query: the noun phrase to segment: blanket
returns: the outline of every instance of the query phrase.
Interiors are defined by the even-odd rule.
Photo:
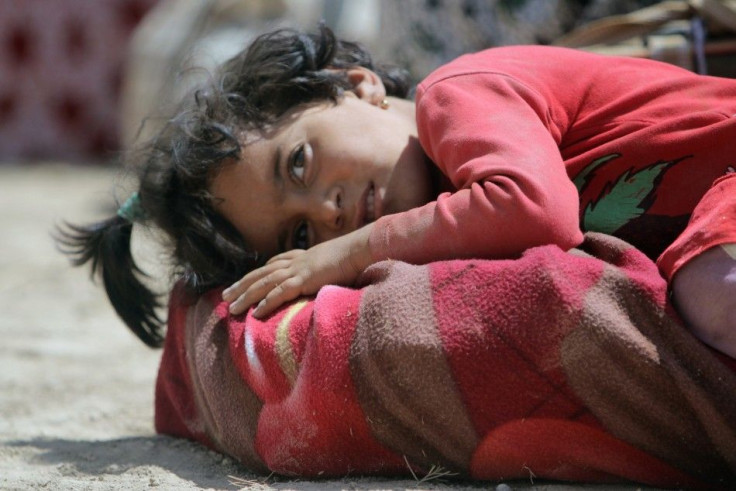
[[[668,302],[666,285],[651,260],[626,243],[606,235],[588,234],[581,248],[566,252],[554,246],[535,247],[516,260],[456,260],[418,266],[389,260],[368,268],[355,288],[326,286],[313,298],[297,300],[263,321],[248,315],[230,316],[218,290],[191,300],[178,287],[172,294],[168,329],[156,391],[156,427],[159,432],[195,440],[234,457],[253,470],[292,476],[409,475],[441,470],[464,479],[503,480],[531,477],[581,482],[633,482],[662,487],[725,487],[736,482],[736,362],[703,346],[684,328]]]

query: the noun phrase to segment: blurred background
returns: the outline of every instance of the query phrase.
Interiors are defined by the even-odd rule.
[[[408,68],[417,81],[440,64],[468,51],[507,44],[553,44],[576,29],[602,19],[619,19],[613,33],[639,22],[636,18],[618,17],[659,3],[648,0],[218,0],[0,0],[0,164],[57,161],[103,164],[113,162],[121,149],[135,138],[144,116],[165,117],[170,104],[207,72],[195,68],[210,69],[240,49],[256,34],[282,25],[313,29],[322,19],[341,36],[365,43],[380,61],[390,61]],[[685,5],[688,25],[679,27],[679,57],[691,66],[697,53],[693,46],[699,35],[690,22],[693,5],[714,3],[705,1],[665,3]],[[620,43],[608,28],[605,39],[577,39],[576,44]],[[652,54],[640,31],[636,33],[639,57]],[[651,14],[644,35],[662,27],[663,22],[651,23]],[[700,35],[714,32],[710,25]]]
[[[110,216],[115,196],[124,201],[126,175],[118,158],[139,133],[143,138],[168,115],[172,105],[213,67],[245,46],[255,35],[282,25],[314,29],[322,19],[341,36],[367,44],[377,60],[405,66],[416,81],[441,64],[465,52],[508,44],[555,44],[664,60],[704,73],[736,77],[736,0],[674,0],[660,3],[644,0],[0,0],[0,338],[0,489],[140,489],[158,485],[162,489],[232,489],[229,474],[247,475],[228,459],[183,441],[156,437],[152,426],[153,388],[160,352],[146,349],[116,318],[100,285],[89,281],[89,268],[71,268],[52,240],[54,227],[63,222],[83,223]],[[167,288],[166,257],[144,239],[135,254],[137,263]],[[345,482],[329,489],[360,488]]]
[[[125,58],[131,37],[143,18],[156,5],[156,0],[0,0],[0,162],[60,159],[85,160],[100,160],[119,147],[120,96]]]

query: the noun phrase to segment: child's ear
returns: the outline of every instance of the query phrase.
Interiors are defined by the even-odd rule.
[[[352,86],[352,92],[361,99],[378,106],[386,97],[386,90],[380,77],[372,70],[362,67],[353,67],[346,71],[348,79]]]

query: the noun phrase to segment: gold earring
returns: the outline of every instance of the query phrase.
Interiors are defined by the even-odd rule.
[[[379,106],[380,108],[384,110],[387,110],[390,106],[390,104],[387,98],[384,98],[380,101]]]

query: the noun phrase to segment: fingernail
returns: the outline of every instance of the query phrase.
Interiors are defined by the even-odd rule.
[[[265,307],[266,302],[265,299],[260,301],[256,307],[253,312],[253,316],[258,317],[260,316],[261,312]]]

